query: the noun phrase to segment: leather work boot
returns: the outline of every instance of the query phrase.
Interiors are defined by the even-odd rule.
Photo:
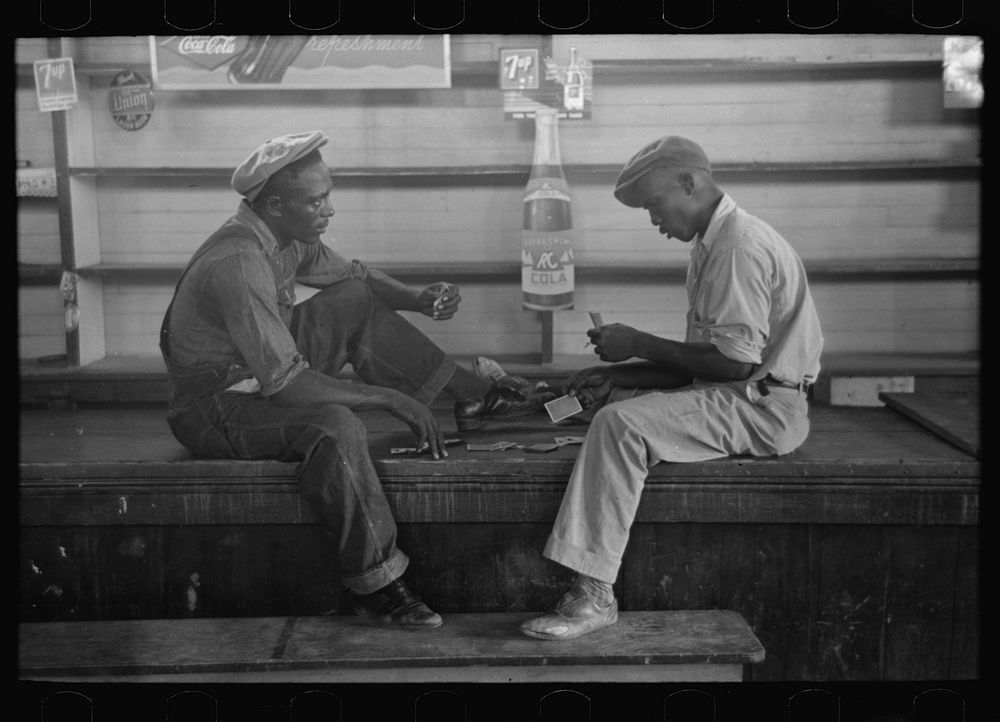
[[[443,623],[442,618],[430,609],[411,591],[400,577],[376,592],[365,595],[354,595],[355,601],[354,608],[355,614],[373,619],[383,624],[412,629],[430,629],[438,627]]]
[[[506,376],[492,383],[487,393],[481,398],[455,401],[454,411],[457,429],[461,431],[474,431],[482,428],[488,418],[506,418],[523,416],[542,409],[545,403],[557,397],[549,388],[537,390],[521,378]]]
[[[464,399],[455,402],[454,411],[458,431],[474,431],[484,427],[486,419],[523,416],[540,410],[546,402],[553,400],[557,395],[543,380],[533,384],[524,378],[507,374],[497,361],[482,356],[476,356],[472,365],[473,373],[480,378],[491,381],[491,386],[482,398]]]
[[[545,640],[569,640],[615,624],[618,619],[618,603],[614,598],[606,605],[602,605],[581,590],[573,588],[562,597],[554,613],[524,621],[520,628],[521,632],[532,637]]]

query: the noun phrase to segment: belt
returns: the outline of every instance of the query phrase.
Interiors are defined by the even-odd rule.
[[[793,389],[799,391],[805,391],[808,385],[804,380],[796,384],[779,381],[770,375],[756,381],[759,393],[763,396],[769,395],[770,391],[769,387],[776,388]]]

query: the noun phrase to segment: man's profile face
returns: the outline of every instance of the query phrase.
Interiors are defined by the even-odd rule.
[[[677,172],[666,169],[660,170],[656,169],[637,181],[643,201],[641,207],[649,213],[651,223],[659,228],[660,233],[683,242],[690,242],[695,236],[697,232],[695,225],[696,216],[693,198],[686,188],[678,181]]]
[[[326,230],[334,211],[330,195],[333,185],[329,170],[324,162],[318,161],[302,169],[298,175],[284,184],[281,195],[281,215],[277,223],[281,234],[308,244],[318,243],[322,235]]]

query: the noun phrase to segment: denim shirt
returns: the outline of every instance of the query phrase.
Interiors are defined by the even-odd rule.
[[[223,387],[243,380],[242,388],[270,395],[279,391],[309,365],[296,348],[290,329],[295,300],[295,280],[320,287],[348,278],[366,279],[368,270],[362,261],[349,261],[322,243],[309,245],[294,240],[282,250],[268,227],[243,201],[236,213],[196,251],[179,281],[164,324],[164,354],[173,386],[213,369],[217,377],[224,372]],[[186,400],[218,390],[218,382],[210,388],[178,389]],[[172,405],[178,402],[172,389]]]
[[[687,283],[689,307],[686,339],[690,342],[710,342],[731,359],[758,365],[749,381],[755,381],[769,375],[780,381],[793,384],[814,382],[819,372],[823,340],[819,320],[802,262],[788,242],[768,224],[739,208],[730,196],[724,195],[713,215],[703,237],[697,237],[692,244]]]

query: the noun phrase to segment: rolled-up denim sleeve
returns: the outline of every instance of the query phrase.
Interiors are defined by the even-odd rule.
[[[296,348],[294,340],[279,314],[274,275],[265,260],[251,253],[238,253],[226,257],[216,264],[209,277],[209,284],[228,332],[248,368],[259,382],[261,395],[272,395],[283,388],[309,365]]]
[[[364,280],[368,277],[368,270],[366,265],[363,261],[355,259],[349,260],[324,244],[320,243],[315,245],[302,247],[302,254],[299,260],[296,271],[296,278],[299,282],[318,287],[322,287],[349,278]]]
[[[767,265],[763,258],[745,249],[737,248],[723,252],[706,271],[710,278],[708,292],[699,301],[698,315],[701,319],[697,326],[703,340],[713,344],[727,357],[736,361],[755,364],[761,363],[761,355],[768,338],[771,301]]]

